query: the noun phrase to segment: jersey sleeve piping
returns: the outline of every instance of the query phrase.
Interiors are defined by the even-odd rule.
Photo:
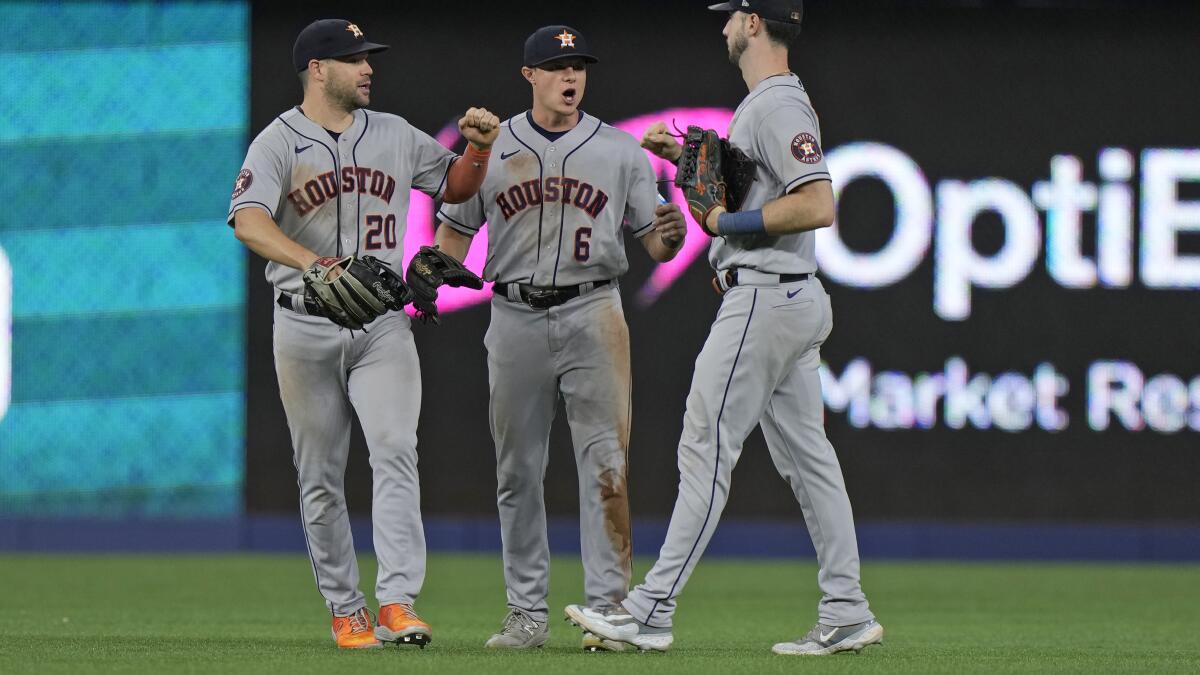
[[[227,219],[227,225],[234,226],[234,217],[237,211],[249,207],[257,207],[264,210],[274,219],[274,209],[263,203],[257,201],[248,200],[236,203],[229,212]]]
[[[830,174],[825,171],[820,171],[807,174],[794,179],[785,186],[785,194],[790,192],[794,188],[810,182],[814,182],[820,180],[831,180]]]
[[[639,239],[647,235],[651,232],[654,221],[652,221],[638,228],[631,231],[634,236]]]
[[[456,155],[450,161],[446,169],[436,190],[431,194],[424,188],[420,186],[413,186],[417,189],[425,193],[435,199],[441,199],[443,195],[443,191],[446,185],[446,184],[450,170],[461,157]]]
[[[443,210],[439,209],[437,216],[453,229],[461,233],[469,236],[473,236],[478,233],[482,226],[482,222],[478,227],[474,228],[446,214]]]

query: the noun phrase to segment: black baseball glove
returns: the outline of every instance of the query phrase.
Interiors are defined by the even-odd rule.
[[[438,296],[438,287],[444,284],[453,287],[466,287],[478,290],[483,288],[483,281],[454,258],[442,251],[436,246],[422,246],[419,251],[412,259],[406,273],[406,279],[412,294],[412,302],[419,318],[424,322],[439,323],[436,301]]]
[[[402,309],[412,299],[412,294],[401,277],[385,263],[371,256],[356,257],[349,256],[342,258],[328,257],[319,259],[302,274],[305,286],[305,304],[310,313],[326,317],[336,324],[352,330],[361,330],[363,326],[389,311]],[[334,270],[342,270],[334,279]]]
[[[751,184],[755,179],[757,169],[753,160],[740,150],[731,146],[727,140],[720,138],[716,131],[690,125],[684,137],[684,148],[677,164],[675,184],[684,191],[691,214],[704,231],[711,236],[718,236],[715,232],[709,230],[705,222],[712,210],[719,206],[730,212],[737,211],[742,204]]]

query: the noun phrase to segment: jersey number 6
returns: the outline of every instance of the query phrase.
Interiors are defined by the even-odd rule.
[[[366,224],[368,228],[365,244],[366,250],[393,249],[397,246],[396,227],[396,218],[394,214],[389,214],[385,217],[380,215],[366,215]]]
[[[10,402],[11,380],[11,338],[12,308],[12,279],[11,268],[3,248],[0,248],[0,421],[5,417]]]
[[[590,256],[590,238],[592,231],[592,227],[580,227],[575,234],[574,259],[580,262],[586,262]]]

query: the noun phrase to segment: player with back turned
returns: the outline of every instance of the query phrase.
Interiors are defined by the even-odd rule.
[[[665,541],[655,566],[622,603],[622,613],[603,613],[574,604],[566,608],[568,619],[594,634],[655,650],[669,649],[676,601],[714,532],[728,496],[731,472],[754,425],[761,425],[773,461],[799,502],[816,551],[821,598],[817,623],[804,637],[772,647],[777,654],[822,655],[861,649],[882,640],[883,630],[870,610],[860,584],[858,551],[852,514],[838,459],[824,432],[819,348],[832,329],[830,299],[815,276],[814,231],[833,223],[835,208],[832,187],[821,149],[817,117],[802,83],[788,68],[788,45],[798,38],[802,13],[802,0],[736,0],[709,7],[730,13],[724,32],[731,61],[739,67],[750,93],[735,111],[729,130],[729,146],[746,154],[758,167],[735,212],[729,209],[727,176],[716,171],[726,157],[716,133],[691,127],[683,147],[659,123],[648,129],[642,144],[660,156],[680,163],[676,183],[684,186],[692,216],[713,239],[709,255],[724,299],[696,364],[678,450],[679,492]]]
[[[632,407],[629,338],[617,283],[628,267],[623,240],[624,228],[640,241],[654,261],[668,261],[676,255],[686,232],[686,220],[675,205],[660,205],[655,173],[636,139],[579,110],[590,65],[597,62],[581,33],[567,26],[557,25],[539,29],[526,40],[522,74],[532,88],[533,108],[504,122],[495,146],[497,154],[477,199],[441,208],[436,239],[443,250],[461,260],[486,220],[489,250],[483,276],[494,281],[490,325],[485,338],[489,366],[490,424],[497,455],[498,502],[509,612],[500,631],[487,641],[488,648],[519,649],[542,646],[547,640],[549,562],[543,482],[548,459],[549,436],[559,394],[564,398],[578,469],[581,541],[587,603],[599,612],[611,611],[627,594],[632,573],[627,481],[627,459]],[[585,635],[585,650],[622,647]]]
[[[425,550],[417,469],[416,430],[421,400],[421,376],[408,316],[398,311],[413,295],[391,268],[399,270],[411,187],[451,203],[473,198],[483,179],[500,120],[484,109],[470,109],[458,124],[470,144],[462,159],[398,116],[367,110],[373,71],[367,57],[388,47],[367,41],[360,26],[338,18],[315,21],[300,33],[293,48],[293,63],[304,87],[303,103],[280,114],[254,139],[234,186],[228,218],[239,240],[269,261],[265,275],[274,288],[274,354],[282,401],[291,433],[300,494],[303,528],[317,585],[331,613],[333,637],[340,648],[379,648],[382,641],[423,645],[431,639],[430,626],[412,610],[425,575]],[[375,594],[381,605],[376,626],[362,594],[343,486],[352,420],[356,412],[368,444],[373,475],[372,523],[378,570]]]

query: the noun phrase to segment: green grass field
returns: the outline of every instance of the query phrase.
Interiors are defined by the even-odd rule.
[[[0,673],[349,673],[353,672],[456,673],[706,673],[847,672],[865,673],[998,672],[1200,672],[1200,566],[1055,564],[970,564],[865,562],[863,583],[886,631],[885,645],[856,654],[821,658],[779,657],[768,651],[773,642],[798,636],[815,620],[815,565],[810,561],[740,561],[712,558],[703,561],[681,601],[671,653],[581,653],[578,630],[559,620],[562,606],[580,599],[581,579],[578,559],[556,558],[553,565],[552,638],[546,648],[530,653],[488,653],[480,647],[506,614],[498,557],[431,555],[425,591],[417,607],[434,628],[434,642],[425,650],[392,647],[373,652],[338,652],[329,636],[328,619],[305,556],[20,556],[0,556]],[[363,559],[364,579],[373,580],[374,561]],[[638,579],[649,561],[639,560]]]

